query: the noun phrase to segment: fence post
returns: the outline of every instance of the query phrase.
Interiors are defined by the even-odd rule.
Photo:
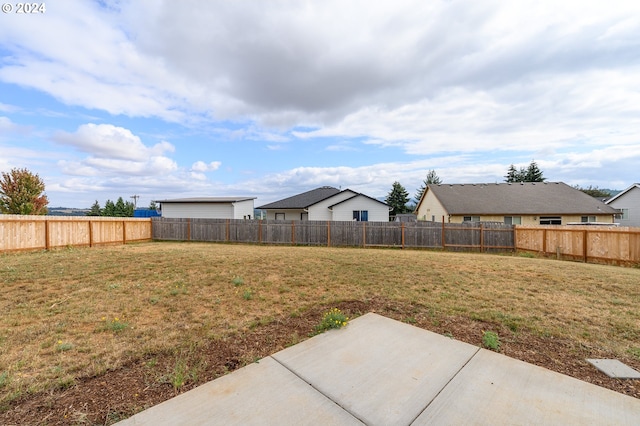
[[[480,247],[481,253],[484,252],[484,232],[483,225],[484,224],[480,223]]]
[[[49,233],[50,235],[49,220],[47,219],[45,219],[45,249],[48,250],[49,250],[50,246],[50,240]]]
[[[442,218],[442,222],[441,243],[443,250],[446,250],[445,228],[445,217],[443,214]]]
[[[584,262],[586,263],[588,259],[588,254],[587,247],[588,241],[587,243],[588,236],[588,232],[587,230],[583,230],[583,252]]]
[[[331,221],[327,220],[327,246],[330,247],[331,247],[331,227],[330,222]]]
[[[258,241],[261,245],[262,241],[262,220],[261,220],[257,223],[259,224],[258,231]]]
[[[126,244],[126,220],[123,220],[123,233],[122,238],[123,244]]]
[[[402,249],[406,248],[405,247],[405,226],[404,222],[401,222],[401,235]]]
[[[225,238],[226,242],[229,242],[230,238],[230,220],[226,218]]]
[[[291,244],[294,245],[295,245],[295,221],[292,220],[291,223],[292,227],[291,236]]]
[[[93,223],[92,219],[87,221],[88,225],[89,229],[88,228],[89,238],[89,247],[93,247],[93,233],[92,229],[93,227]]]
[[[360,222],[362,223],[363,233],[363,247],[366,247],[366,222]]]
[[[191,239],[191,219],[189,218],[187,218],[187,241],[190,241]]]
[[[543,230],[543,244],[542,251],[545,256],[547,253],[547,230],[545,227]]]

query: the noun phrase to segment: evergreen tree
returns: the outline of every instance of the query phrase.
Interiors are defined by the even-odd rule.
[[[116,211],[115,204],[109,199],[105,202],[105,206],[102,210],[101,216],[115,217],[116,215]]]
[[[543,177],[543,172],[539,168],[536,162],[532,160],[528,167],[526,171],[525,178],[524,182],[543,182],[547,179]]]
[[[426,189],[427,185],[432,184],[441,184],[442,182],[441,178],[436,174],[435,170],[431,170],[427,173],[426,178],[421,186],[418,190],[414,198],[417,204],[419,203]]]
[[[392,209],[390,213],[393,216],[400,214],[405,213],[409,211],[407,205],[409,199],[409,195],[405,188],[397,181],[393,183],[392,189],[389,193],[385,200],[386,204],[388,204]]]
[[[151,210],[157,210],[157,205],[155,201],[153,200],[152,200],[149,205],[148,209]]]
[[[543,182],[547,179],[543,177],[543,172],[539,168],[536,162],[532,161],[526,169],[522,167],[518,170],[512,163],[508,169],[507,174],[505,177],[505,182],[509,183],[524,182]]]
[[[101,208],[99,202],[96,200],[94,204],[91,207],[89,212],[87,212],[87,216],[101,216],[102,214]]]

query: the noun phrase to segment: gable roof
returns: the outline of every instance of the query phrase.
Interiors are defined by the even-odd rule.
[[[182,198],[176,199],[158,200],[154,200],[154,202],[167,204],[168,203],[232,203],[236,202],[252,200],[256,199],[256,197],[195,197],[193,198]]]
[[[336,206],[342,203],[344,203],[353,199],[361,196],[381,204],[388,206],[388,204],[374,198],[361,193],[357,193],[348,189],[344,191],[349,191],[354,193],[354,195],[348,198],[329,206],[328,208],[331,209]]]
[[[504,214],[527,215],[591,214],[596,215],[617,213],[617,210],[586,194],[561,182],[530,182],[524,183],[466,184],[452,184],[428,185],[424,195],[419,204],[426,198],[426,192],[431,191],[449,214],[456,215],[468,214],[473,215],[500,215]]]
[[[324,186],[296,195],[258,207],[258,209],[304,209],[310,206],[326,199],[341,192],[339,189],[328,186]]]
[[[640,183],[635,183],[631,185],[631,186],[619,193],[605,201],[606,204],[608,204],[627,193],[636,188],[640,189]]]

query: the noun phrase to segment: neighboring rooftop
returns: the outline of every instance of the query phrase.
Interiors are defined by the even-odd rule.
[[[193,198],[182,198],[176,199],[158,200],[154,200],[155,202],[160,203],[228,203],[244,201],[256,199],[258,197],[195,197]]]
[[[449,214],[497,215],[506,214],[590,214],[597,215],[617,213],[617,210],[592,197],[587,194],[561,182],[530,182],[526,183],[461,184],[452,184],[428,185],[428,189],[437,197]]]
[[[341,192],[339,189],[328,186],[324,186],[309,191],[261,206],[255,208],[260,209],[304,209]]]

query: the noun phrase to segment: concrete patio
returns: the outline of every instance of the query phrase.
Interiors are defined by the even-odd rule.
[[[371,313],[351,321],[347,327],[321,334],[151,408],[119,423],[120,426],[145,425],[421,425],[433,424],[452,425],[489,424],[640,425],[640,400],[484,349]]]

